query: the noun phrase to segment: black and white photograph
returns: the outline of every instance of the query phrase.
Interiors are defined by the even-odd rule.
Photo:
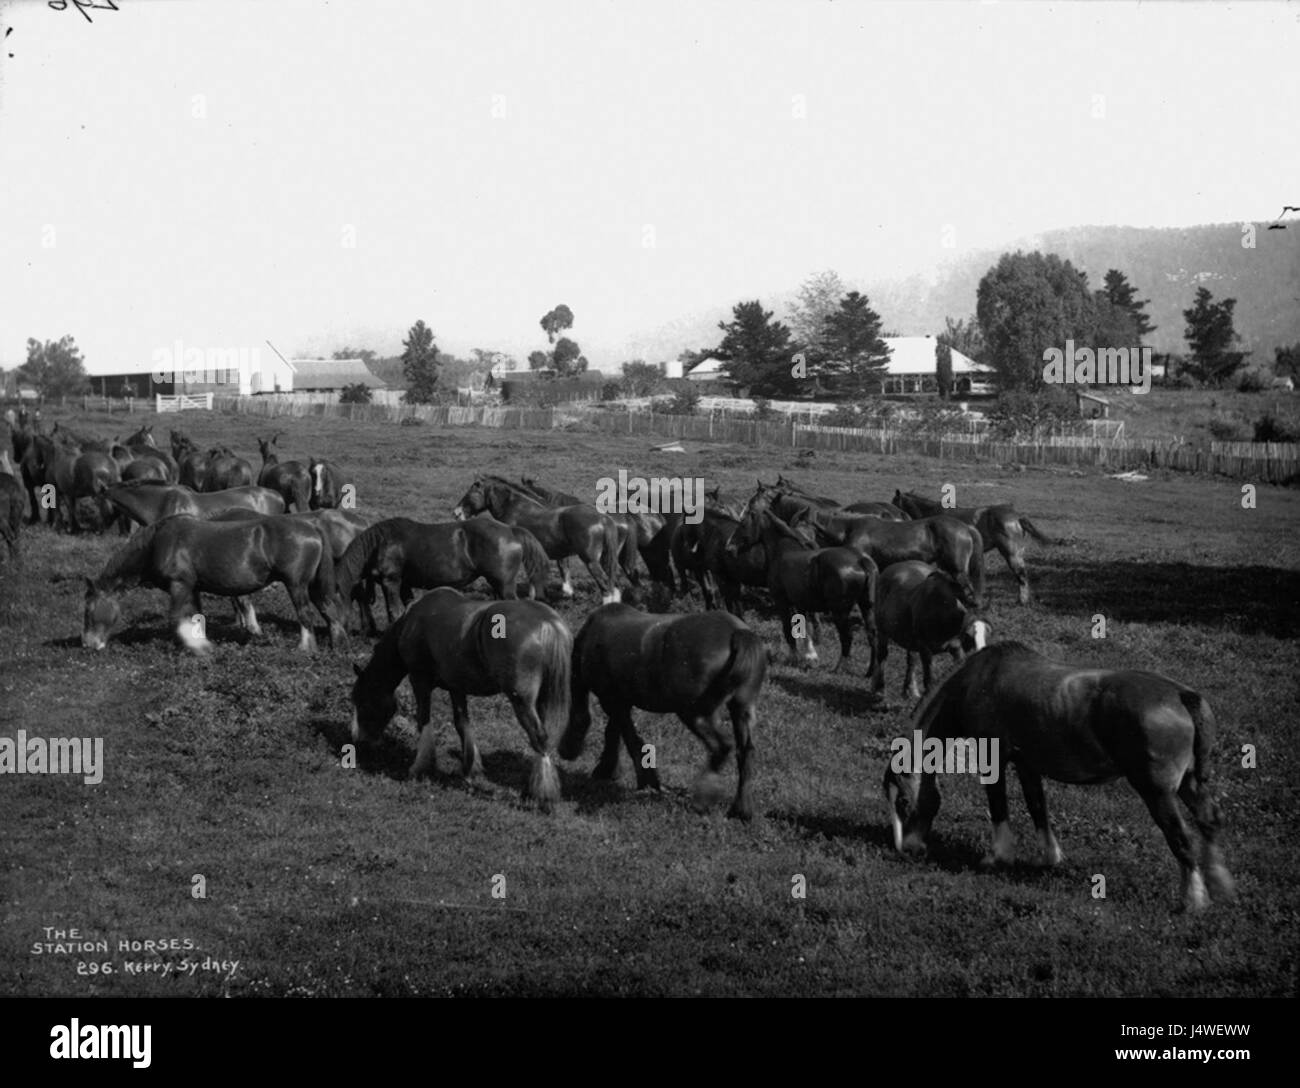
[[[915,1018],[893,999],[1106,998],[1086,1043],[1113,1068],[1165,1062],[1249,1066],[1268,1005],[1252,1000],[1209,1022],[1171,1000],[1284,998],[1300,992],[1300,651],[1300,4],[570,0],[9,0],[0,19],[0,996],[60,999],[71,1013],[27,1040],[41,1061],[149,1067],[150,1035],[125,1026],[142,998],[866,998]],[[1172,999],[1144,1021],[1133,998]]]

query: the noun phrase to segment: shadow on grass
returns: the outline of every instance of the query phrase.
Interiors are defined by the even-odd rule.
[[[771,676],[769,682],[796,697],[819,705],[830,711],[847,716],[856,716],[866,713],[883,712],[888,707],[883,707],[876,701],[867,688],[867,677],[852,672],[834,673],[826,669],[809,669],[796,673],[778,673]],[[831,677],[840,683],[829,682]]]
[[[1186,563],[1098,562],[1067,555],[1058,560],[1044,558],[1031,573],[1031,583],[1040,607],[1072,615],[1096,610],[1119,622],[1192,624],[1221,629],[1225,627],[1249,634],[1261,633],[1280,638],[1296,638],[1300,633],[1300,571],[1254,565],[1236,568],[1191,565]]]

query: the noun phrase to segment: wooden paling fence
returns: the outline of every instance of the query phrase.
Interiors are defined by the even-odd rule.
[[[1300,479],[1300,445],[1283,443],[1211,442],[1208,449],[1185,444],[1145,442],[1133,439],[1056,436],[1033,439],[997,439],[986,433],[927,435],[901,429],[832,428],[783,420],[761,420],[632,412],[584,411],[579,415],[554,409],[275,402],[270,398],[219,397],[214,408],[269,417],[324,417],[396,422],[412,420],[441,425],[476,425],[508,429],[551,430],[578,421],[605,434],[699,441],[719,441],[761,446],[810,449],[829,452],[865,452],[889,455],[915,455],[963,461],[1099,467],[1114,472],[1158,469],[1216,474],[1282,484]]]

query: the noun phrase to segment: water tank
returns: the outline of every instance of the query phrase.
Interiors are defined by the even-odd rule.
[[[668,360],[663,365],[665,377],[671,379],[683,377],[683,363],[679,360]]]

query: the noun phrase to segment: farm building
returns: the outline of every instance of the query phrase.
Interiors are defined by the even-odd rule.
[[[256,348],[188,348],[178,341],[173,345],[154,351],[151,360],[125,370],[88,374],[92,393],[109,397],[129,396],[147,398],[158,394],[201,393],[236,394],[245,395],[262,392],[292,391],[294,387],[294,368],[275,351]]]
[[[1099,418],[1104,419],[1109,418],[1110,406],[1110,401],[1103,397],[1095,394],[1079,390],[1075,390],[1076,403],[1080,417],[1085,418]]]
[[[936,390],[936,354],[937,342],[935,336],[884,337],[890,349],[887,378],[882,393],[916,393]],[[986,385],[991,379],[991,373],[956,349],[952,350],[952,365],[956,392],[971,392],[982,383]],[[686,376],[689,380],[706,381],[725,380],[722,361],[710,356],[695,366]]]
[[[290,390],[297,392],[324,391],[337,391],[354,384],[363,384],[372,389],[387,389],[387,383],[373,374],[360,359],[335,360],[305,359],[295,359],[290,362],[293,372]]]
[[[715,381],[726,380],[726,376],[722,373],[722,369],[725,364],[715,357],[709,356],[694,366],[685,376],[688,380],[697,381]]]

